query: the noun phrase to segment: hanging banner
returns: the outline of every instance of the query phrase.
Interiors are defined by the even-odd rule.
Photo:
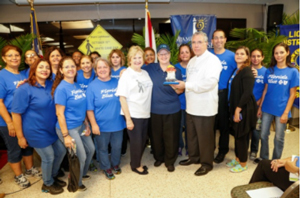
[[[103,58],[107,58],[112,49],[121,49],[122,45],[109,34],[104,28],[99,25],[97,25],[97,26],[92,32],[79,47],[78,49],[83,53],[87,55],[94,51],[97,51]]]
[[[291,59],[292,64],[299,70],[299,39],[300,33],[299,28],[299,24],[294,24],[296,25],[280,25],[280,34],[288,37],[286,41],[285,39],[285,43],[289,46],[290,49]],[[298,86],[296,94],[296,98],[293,105],[299,109],[299,86]]]
[[[202,31],[206,33],[208,37],[208,48],[212,48],[212,44],[211,41],[213,32],[216,30],[216,16],[214,15],[171,15],[170,20],[171,18],[171,27],[174,35],[180,29],[180,33],[177,39],[177,45],[185,44],[191,41],[192,34],[198,31]]]

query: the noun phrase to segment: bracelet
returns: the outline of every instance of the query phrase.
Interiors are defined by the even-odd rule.
[[[62,136],[64,137],[64,138],[70,135],[68,134]]]

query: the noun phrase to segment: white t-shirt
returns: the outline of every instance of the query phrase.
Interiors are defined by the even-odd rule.
[[[189,61],[186,72],[187,76],[186,83],[186,92],[185,90],[186,98],[186,112],[192,115],[199,116],[212,116],[217,114],[218,108],[218,83],[220,75],[222,69],[222,65],[218,57],[214,55],[210,52],[206,50],[200,57],[195,56]]]
[[[126,97],[130,115],[133,118],[149,118],[150,116],[151,98],[152,94],[152,90],[153,84],[148,74],[145,70],[141,70],[141,72],[137,72],[132,69],[133,68],[127,67],[129,68],[125,71],[124,71],[119,81],[116,94],[118,96],[122,96]],[[122,111],[121,110],[121,114],[124,115]]]

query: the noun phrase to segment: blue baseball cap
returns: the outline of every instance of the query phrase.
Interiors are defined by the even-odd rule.
[[[157,54],[160,50],[164,49],[168,51],[169,53],[170,51],[170,49],[168,45],[164,44],[160,44],[157,49]]]

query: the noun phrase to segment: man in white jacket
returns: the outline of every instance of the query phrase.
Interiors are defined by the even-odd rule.
[[[220,74],[222,67],[220,60],[213,54],[207,50],[208,38],[204,32],[196,32],[192,37],[192,48],[195,55],[189,62],[187,68],[187,77],[186,82],[180,81],[178,85],[171,86],[176,89],[181,89],[185,88],[186,98],[186,109],[187,115],[186,119],[187,125],[187,135],[189,159],[180,161],[179,165],[201,164],[201,166],[195,173],[196,176],[204,175],[213,169],[214,149],[214,128],[215,116],[218,110],[218,83]]]

